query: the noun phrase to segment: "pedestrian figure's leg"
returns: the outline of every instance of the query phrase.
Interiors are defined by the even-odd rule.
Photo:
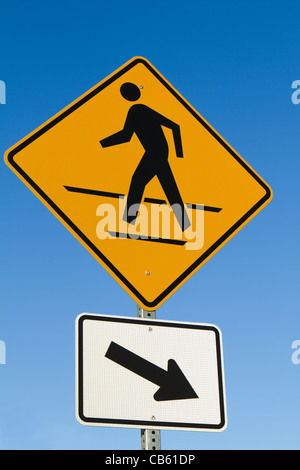
[[[167,160],[162,162],[157,173],[158,178],[163,189],[167,197],[169,203],[172,207],[179,224],[183,232],[191,225],[190,221],[180,194],[170,166]]]
[[[154,176],[155,176],[156,172],[153,166],[153,162],[151,162],[151,158],[146,154],[145,154],[139,164],[133,175],[131,182],[126,205],[123,217],[123,220],[131,224],[136,218],[138,213],[140,203],[141,203],[145,187]]]

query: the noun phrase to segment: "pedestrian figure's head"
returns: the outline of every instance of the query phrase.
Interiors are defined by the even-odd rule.
[[[136,101],[140,98],[141,94],[140,90],[135,84],[128,82],[122,85],[120,89],[121,94],[123,97],[124,98],[129,101]]]

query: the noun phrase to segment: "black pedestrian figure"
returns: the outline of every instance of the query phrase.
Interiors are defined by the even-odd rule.
[[[146,185],[152,180],[154,176],[157,176],[178,221],[183,231],[191,225],[171,169],[168,160],[168,155],[169,151],[168,144],[161,126],[165,126],[172,129],[177,158],[183,158],[182,146],[179,126],[170,120],[143,104],[134,104],[129,110],[123,130],[116,133],[100,141],[101,147],[107,147],[131,141],[132,135],[135,133],[146,151],[142,158],[132,177],[123,219],[130,224],[135,222]],[[120,90],[122,97],[129,101],[137,101],[141,95],[140,89],[132,83],[124,83]]]

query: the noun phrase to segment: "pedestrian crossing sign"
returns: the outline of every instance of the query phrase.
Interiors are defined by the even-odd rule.
[[[7,151],[5,155],[6,163],[128,293],[142,307],[150,311],[158,308],[271,200],[272,190],[262,179],[146,59],[135,57]]]

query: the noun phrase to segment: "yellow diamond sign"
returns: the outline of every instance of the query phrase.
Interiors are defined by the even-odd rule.
[[[5,159],[7,164],[133,298],[142,307],[149,310],[156,309],[205,263],[271,200],[272,191],[260,177],[167,81],[148,61],[142,58],[134,58],[6,152]]]

